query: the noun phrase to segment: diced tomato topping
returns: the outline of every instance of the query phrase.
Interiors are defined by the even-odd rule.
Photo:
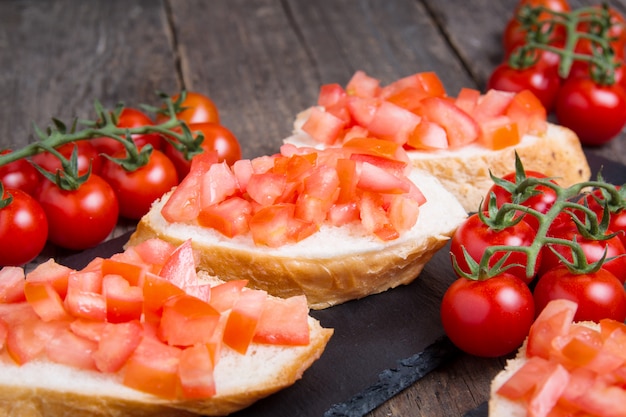
[[[179,361],[178,375],[184,398],[195,399],[207,398],[215,395],[216,391],[215,381],[213,375],[214,366],[209,349],[203,344],[199,344],[182,350]]]
[[[143,334],[143,327],[137,320],[121,323],[106,323],[104,327],[95,352],[93,354],[93,358],[96,368],[102,372],[116,372],[121,369],[134,352],[142,340]]]
[[[302,130],[307,133],[316,140],[322,143],[329,144],[333,144],[341,131],[345,125],[345,121],[331,113],[314,106],[310,111],[309,117],[303,125]]]
[[[59,296],[64,299],[67,290],[68,280],[71,269],[56,262],[52,259],[40,264],[26,275],[26,282],[35,283],[50,283]]]
[[[4,320],[0,319],[0,352],[3,350],[5,345],[9,329],[9,326]]]
[[[68,314],[64,306],[63,300],[53,286],[53,282],[32,282],[27,280],[24,288],[26,299],[41,319],[45,321],[61,320],[69,318]]]
[[[220,313],[209,304],[195,297],[185,294],[171,298],[163,305],[163,312],[158,332],[159,338],[170,345],[175,346],[191,346],[198,343],[205,343],[209,341],[218,324],[220,317]]]
[[[158,323],[162,315],[163,306],[167,300],[179,295],[185,294],[184,290],[168,280],[159,276],[147,274],[144,280],[143,289],[144,298],[143,311],[145,321],[149,323]]]
[[[346,86],[346,90],[347,94],[354,96],[363,97],[373,97],[378,95],[380,91],[380,81],[368,75],[363,71],[356,71]]]
[[[518,144],[520,142],[521,138],[519,131],[518,124],[506,116],[501,116],[499,117],[492,118],[480,124],[481,129],[480,142],[488,148],[498,150]]]
[[[198,222],[201,226],[215,229],[224,235],[231,238],[235,236],[244,234],[249,231],[248,223],[253,211],[251,203],[243,198],[237,196],[214,205],[203,208],[198,216]]]
[[[283,194],[286,186],[286,178],[283,174],[279,174],[270,172],[261,173],[253,174],[250,178],[247,191],[251,198],[256,202],[263,206],[268,206],[274,204],[279,197]]]
[[[431,122],[423,118],[420,123],[409,136],[407,140],[407,145],[418,150],[422,150],[445,149],[449,147],[448,137],[446,131],[443,127],[436,123]]]
[[[257,211],[251,218],[249,224],[251,234],[253,239],[256,244],[266,245],[272,247],[277,247],[282,245],[289,241],[289,224],[293,218],[295,210],[295,205],[291,204],[281,204],[264,207]]]
[[[58,332],[47,341],[45,348],[46,353],[49,359],[54,362],[67,365],[81,369],[94,370],[96,369],[93,353],[96,351],[98,345],[97,342],[81,337],[72,332],[69,328],[67,328]]]
[[[144,337],[126,364],[123,383],[127,386],[141,391],[150,393],[166,399],[173,399],[177,397],[178,377],[178,371],[180,358],[182,350],[179,348],[165,344],[151,337]]]
[[[145,269],[140,265],[117,261],[110,259],[104,259],[102,262],[102,276],[111,275],[117,275],[121,276],[133,286],[138,286],[142,285],[142,281],[145,274]]]
[[[101,339],[104,328],[107,324],[105,321],[95,321],[84,319],[79,318],[72,321],[69,326],[70,330],[76,335],[89,340],[97,342]]]
[[[528,90],[524,90],[514,96],[509,106],[506,111],[506,115],[518,124],[521,137],[525,134],[533,134],[537,135],[546,131],[547,127],[546,111],[541,102],[533,93]]]
[[[309,342],[309,331],[307,319],[309,310],[305,296],[295,296],[286,299],[272,298],[268,298],[266,301],[253,337],[253,341],[260,343],[266,343],[290,345],[307,345]]]
[[[164,218],[169,222],[183,222],[192,220],[196,218],[200,210],[200,193],[203,175],[207,172],[211,165],[218,162],[217,152],[204,151],[200,154],[195,156],[191,161],[190,171],[187,175],[178,185],[172,193],[163,207],[161,212]]]
[[[24,301],[26,300],[24,290],[25,274],[23,268],[19,267],[7,266],[0,269],[0,303],[12,303]]]
[[[105,297],[100,293],[99,293],[77,289],[71,289],[67,294],[64,303],[66,309],[68,313],[77,318],[81,318],[96,321],[104,321],[107,317],[107,305]]]
[[[491,89],[478,99],[477,103],[471,114],[479,125],[493,118],[496,118],[504,115],[515,95],[515,93],[513,93],[496,90]]]
[[[626,324],[612,320],[604,320],[599,323],[599,328],[572,322],[577,305],[569,300],[556,300],[549,303],[540,314],[531,328],[527,343],[527,359],[522,365],[498,390],[498,394],[515,401],[522,401],[529,415],[537,416],[584,415],[620,416],[626,414],[625,368],[626,364]]]
[[[420,114],[430,121],[439,125],[446,131],[448,142],[450,147],[460,147],[473,142],[478,139],[480,133],[478,124],[472,117],[460,109],[452,102],[443,98],[437,97],[430,97],[421,101],[422,105],[420,109]]]
[[[348,110],[355,123],[363,127],[367,128],[373,120],[374,116],[382,102],[380,99],[376,98],[351,97],[348,99],[347,106]]]
[[[66,330],[69,325],[67,321],[59,321],[45,322],[32,317],[28,317],[18,322],[11,323],[9,329],[6,340],[6,347],[7,351],[11,357],[17,364],[21,365],[41,356],[44,353],[46,345],[62,331]]]
[[[110,274],[103,277],[103,292],[106,302],[106,318],[109,323],[117,323],[140,319],[143,309],[143,292],[141,288],[136,286],[131,286],[129,282],[120,275]]]
[[[481,96],[481,92],[478,90],[470,88],[461,88],[455,100],[455,105],[468,114],[473,114],[474,111]]]
[[[390,140],[400,144],[405,144],[409,136],[420,122],[421,118],[420,116],[406,109],[392,103],[384,101],[377,109],[371,121],[366,127],[372,134],[380,138]]]
[[[178,287],[183,289],[191,285],[198,285],[198,279],[196,269],[196,264],[193,251],[191,239],[188,239],[174,250],[163,266],[161,270],[160,276],[171,282]]]
[[[400,194],[408,192],[410,188],[409,182],[375,165],[368,162],[364,162],[359,165],[360,169],[360,173],[357,185],[360,188],[365,191],[388,194]]]
[[[239,353],[245,354],[255,334],[258,322],[263,311],[267,297],[267,292],[259,290],[246,290],[241,293],[240,297],[236,300],[227,320],[223,338],[225,343]]]
[[[248,281],[246,280],[232,280],[220,284],[216,286],[212,287],[212,298],[210,301],[210,305],[219,312],[224,312],[231,309],[236,301],[239,297],[243,288],[247,285]]]
[[[347,95],[347,94],[341,85],[336,83],[332,84],[326,84],[321,86],[318,98],[318,106],[328,107],[336,105],[344,101]]]

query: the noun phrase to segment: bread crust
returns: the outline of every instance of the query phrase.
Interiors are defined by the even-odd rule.
[[[309,323],[311,342],[308,346],[288,347],[265,345],[252,345],[247,355],[238,359],[244,361],[233,370],[231,366],[240,355],[231,351],[230,360],[222,358],[215,369],[217,396],[202,400],[171,401],[121,386],[112,393],[104,385],[102,389],[85,389],[79,392],[74,388],[66,386],[65,376],[80,381],[95,379],[96,384],[104,378],[120,378],[114,375],[105,375],[92,371],[74,370],[62,365],[46,363],[30,363],[22,366],[21,371],[31,373],[31,377],[15,379],[9,371],[20,372],[19,367],[6,358],[0,358],[0,416],[41,417],[140,417],[157,415],[161,417],[222,416],[238,411],[269,395],[295,383],[312,364],[320,357],[333,333],[332,329],[322,328],[318,321],[310,317]],[[253,376],[239,385],[230,384],[224,389],[220,389],[221,382],[250,371],[249,367],[251,362],[270,362],[273,358],[282,365],[269,373],[261,380]]]
[[[148,214],[141,219],[128,244],[135,245],[150,238],[157,237],[177,245],[190,238],[198,254],[198,268],[224,280],[247,279],[251,287],[265,290],[272,295],[284,298],[304,294],[311,309],[322,309],[348,301],[384,291],[413,281],[431,258],[450,238],[458,226],[466,217],[466,213],[458,202],[441,184],[436,178],[424,172],[415,171],[416,183],[428,200],[421,208],[418,220],[413,229],[394,241],[383,242],[374,237],[362,238],[373,240],[372,244],[353,249],[359,241],[347,233],[337,234],[330,225],[325,230],[317,232],[314,239],[309,238],[297,243],[297,251],[288,249],[280,250],[255,246],[250,237],[239,243],[217,236],[217,232],[192,225],[170,225],[162,218],[160,211],[169,194],[154,204]],[[341,248],[336,248],[337,242],[350,237]],[[327,249],[323,246],[336,245]]]

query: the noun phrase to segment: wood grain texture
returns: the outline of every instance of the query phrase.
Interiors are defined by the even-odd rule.
[[[283,137],[289,135],[296,113],[314,103],[321,83],[346,83],[356,70],[363,70],[386,83],[418,71],[436,71],[450,94],[456,94],[461,87],[485,87],[491,70],[502,60],[501,33],[517,1],[463,0],[227,0],[58,0],[52,3],[33,0],[2,0],[0,8],[0,148],[21,146],[32,140],[32,122],[44,128],[52,117],[64,119],[93,117],[92,104],[96,98],[109,107],[121,101],[129,105],[156,104],[155,90],[173,93],[183,88],[205,92],[219,105],[222,123],[235,133],[241,142],[245,158],[276,152]],[[503,359],[486,360],[465,355],[435,371],[367,416],[458,416],[487,399],[489,381],[503,365]],[[589,151],[626,164],[626,135],[622,134],[607,146]],[[135,226],[133,222],[121,222],[113,237]],[[39,260],[64,253],[48,247]],[[625,13],[626,2],[611,1],[612,5]],[[596,4],[592,1],[571,0],[573,6]]]

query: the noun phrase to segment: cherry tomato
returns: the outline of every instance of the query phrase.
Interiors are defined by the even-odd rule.
[[[546,213],[552,206],[557,198],[556,193],[551,187],[541,185],[534,188],[538,193],[519,203],[525,206],[534,209],[541,213]],[[487,193],[483,202],[483,211],[488,209],[490,196],[495,194],[496,202],[496,206],[499,208],[506,203],[512,203],[512,195],[502,187],[494,184]],[[524,220],[536,230],[539,225],[537,218],[529,214],[524,216]],[[529,170],[525,172],[527,178],[546,178],[546,175],[539,172]],[[516,183],[516,175],[514,172],[501,177],[505,180]]]
[[[126,107],[120,112],[116,126],[120,128],[135,128],[145,126],[150,126],[154,125],[153,120],[146,114],[138,109]],[[103,153],[112,155],[125,149],[123,144],[116,140],[108,137],[92,138],[90,142],[95,146],[99,153]],[[160,135],[155,133],[148,133],[150,134],[132,135],[133,140],[138,148],[140,148],[147,144],[151,144],[154,149],[160,150],[162,147],[162,139]]]
[[[462,350],[470,354],[485,357],[495,357],[507,354],[518,348],[527,336],[535,314],[533,297],[527,285],[516,277],[506,273],[481,281],[459,278],[448,288],[442,300],[440,313],[444,330],[452,342]]]
[[[0,181],[4,186],[6,188],[19,189],[31,195],[34,195],[39,185],[40,177],[38,172],[26,159],[19,159],[19,160],[0,166]],[[9,150],[2,150],[0,155],[6,154],[12,152]]]
[[[614,275],[603,268],[594,273],[580,274],[572,273],[564,266],[559,266],[540,276],[534,290],[534,298],[537,311],[541,311],[549,301],[556,299],[567,299],[578,303],[578,308],[574,320],[579,321],[591,320],[597,322],[604,318],[608,318],[623,322],[626,318],[626,293],[622,284]]]
[[[78,172],[80,176],[87,173],[91,164],[91,172],[95,174],[99,173],[102,166],[102,160],[97,150],[91,142],[87,140],[82,140],[71,143],[67,143],[55,149],[68,160],[76,147],[78,155]],[[32,156],[33,162],[49,172],[54,173],[61,169],[61,162],[54,154],[47,152],[43,152]]]
[[[578,202],[580,204],[586,204],[590,209],[594,211],[599,221],[602,221],[604,214],[604,207],[601,201],[605,198],[600,189],[596,189],[592,192],[588,193],[580,198]],[[618,236],[622,242],[622,243],[626,248],[626,209],[620,209],[619,211],[611,213],[608,228],[612,232],[618,233]],[[579,218],[584,221],[584,215],[579,215]],[[615,186],[618,190],[622,187],[619,186]]]
[[[119,214],[123,217],[131,219],[138,219],[148,212],[153,202],[173,187],[178,184],[178,177],[174,165],[161,151],[153,150],[150,155],[148,164],[134,171],[127,171],[120,165],[110,160],[106,160],[102,169],[102,178],[111,185],[119,200]],[[123,151],[114,155],[114,158],[124,158],[127,152]]]
[[[4,195],[5,199],[12,195],[12,201],[0,210],[0,266],[17,266],[25,264],[34,259],[41,251],[45,245],[48,235],[48,222],[44,211],[38,202],[28,194],[18,189],[6,189]]]
[[[618,135],[626,123],[626,92],[622,86],[616,83],[612,85],[598,85],[588,78],[573,78],[565,81],[558,93],[555,104],[555,112],[559,123],[571,129],[576,133],[583,144],[590,145],[601,145],[608,142]]]
[[[462,271],[469,273],[470,269],[464,256],[463,247],[475,262],[479,262],[488,247],[497,245],[518,246],[530,246],[535,238],[536,232],[526,221],[522,220],[513,226],[497,231],[492,229],[481,221],[476,212],[458,227],[451,241],[450,251]],[[527,277],[526,273],[527,255],[521,252],[512,251],[502,266],[518,264],[506,270],[506,272],[517,277],[525,283],[530,283],[535,276]],[[505,255],[505,252],[495,252],[489,261],[489,266],[492,266]],[[535,266],[535,275],[538,270],[540,263],[540,255]]]
[[[510,52],[516,47],[526,43],[526,31],[521,29],[521,25],[514,16],[508,21],[503,34],[503,44],[505,52]],[[563,0],[521,0],[516,7],[516,12],[523,6],[527,5],[533,7],[542,6],[550,10],[558,12],[567,12],[572,9],[567,2]],[[565,35],[565,29],[560,26],[554,28],[551,35],[554,41],[563,39]],[[541,13],[538,18],[539,21],[552,17],[547,13]]]
[[[560,85],[560,79],[554,69],[544,65],[536,64],[530,67],[519,70],[511,67],[506,62],[499,65],[492,73],[487,83],[487,88],[513,92],[520,92],[524,90],[529,90],[534,93],[541,102],[548,112],[554,107],[554,105]]]
[[[200,93],[189,91],[181,104],[182,111],[176,114],[177,119],[185,122],[188,124],[203,123],[207,122],[212,123],[218,123],[220,122],[218,109],[214,102],[208,97]],[[166,115],[159,114],[156,119],[159,124],[169,119]],[[172,97],[172,101],[176,102],[181,95],[177,94]]]
[[[567,216],[563,216],[554,222],[548,232],[549,237],[564,239],[571,241],[575,239],[582,249],[588,263],[595,262],[601,259],[606,249],[606,259],[616,257],[606,261],[603,268],[615,275],[622,283],[626,281],[626,250],[619,237],[615,236],[606,240],[593,240],[587,239],[580,235],[574,222]],[[542,256],[539,274],[541,275],[558,266],[563,265],[560,259],[555,253],[555,251],[560,254],[566,259],[572,261],[572,251],[568,246],[559,244],[553,244],[542,247]]]
[[[607,34],[607,38],[611,39],[611,45],[613,48],[614,52],[617,57],[624,57],[624,48],[626,45],[626,21],[623,15],[613,7],[609,7],[608,10],[611,23],[612,24]],[[589,32],[590,30],[588,21],[582,21],[576,31],[585,32]],[[602,5],[593,5],[594,8],[601,9]],[[583,17],[588,13],[580,15]]]
[[[95,246],[106,238],[114,228],[117,222],[119,213],[118,200],[111,186],[98,175],[92,174],[77,190],[71,191],[63,190],[50,181],[44,181],[40,190],[38,198],[48,218],[49,226],[49,240],[53,243],[67,249],[81,250]]]
[[[188,126],[192,132],[201,132],[204,136],[204,140],[201,146],[204,150],[217,152],[219,162],[225,161],[230,165],[242,158],[241,148],[237,139],[232,132],[222,125],[214,123],[196,123]],[[177,151],[169,142],[164,149],[166,155],[171,159],[175,166],[180,179],[184,178],[189,171],[190,165],[190,161],[186,160],[181,152]]]

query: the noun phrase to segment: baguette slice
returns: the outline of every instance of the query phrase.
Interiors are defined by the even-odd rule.
[[[168,198],[168,193],[153,204],[152,208],[140,221],[136,230],[128,243],[133,245],[153,237],[158,237],[177,245],[190,238],[200,255],[198,267],[223,280],[247,279],[251,287],[262,289],[275,296],[286,298],[295,295],[305,294],[311,309],[321,309],[384,291],[402,284],[407,284],[414,280],[437,250],[444,246],[459,225],[468,215],[453,195],[448,192],[435,177],[421,170],[412,170],[411,179],[420,189],[428,201],[420,207],[418,220],[414,227],[393,241],[385,242],[366,234],[361,225],[339,227],[325,226],[311,236],[295,244],[272,248],[255,246],[249,236],[227,238],[213,230],[189,224],[178,223],[170,224],[161,216],[161,209]]]
[[[169,400],[135,390],[122,385],[120,375],[83,370],[41,360],[31,361],[19,367],[5,353],[0,354],[0,416],[41,417],[84,417],[173,416],[179,417],[196,415],[223,416],[242,409],[263,398],[295,383],[312,364],[320,357],[333,333],[332,329],[323,328],[317,320],[309,315],[310,344],[306,346],[285,346],[258,344],[251,345],[246,355],[242,355],[226,346],[222,346],[220,359],[214,371],[217,394],[211,398],[199,400]]]
[[[547,131],[542,137],[526,135],[518,145],[500,150],[491,150],[479,145],[474,144],[453,150],[426,151],[408,150],[407,153],[414,166],[435,175],[442,183],[461,203],[467,212],[476,212],[493,183],[489,174],[490,170],[496,176],[500,177],[514,171],[515,151],[519,155],[526,170],[538,171],[555,178],[560,185],[565,187],[590,179],[591,171],[579,140],[573,131],[562,126],[549,123]],[[298,146],[307,146],[319,148],[324,147],[300,128],[309,117],[310,109],[299,113],[294,124],[294,133],[283,141]]]

